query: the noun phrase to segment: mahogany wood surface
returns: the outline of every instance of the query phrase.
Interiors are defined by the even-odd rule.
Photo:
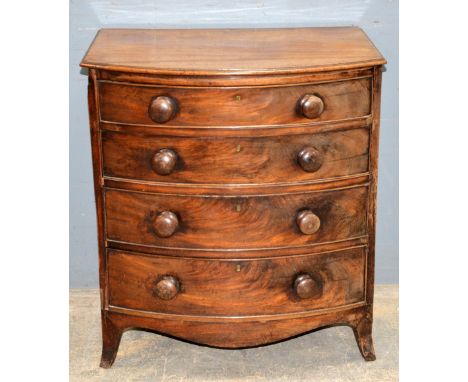
[[[99,125],[102,131],[110,131],[137,134],[141,134],[148,137],[166,135],[177,137],[201,137],[209,135],[211,137],[255,137],[259,138],[264,137],[271,137],[283,135],[300,135],[342,130],[348,130],[354,128],[368,127],[372,125],[372,115],[366,115],[366,116],[336,121],[320,122],[310,122],[305,124],[285,125],[236,126],[210,127],[204,127],[203,130],[199,127],[173,127],[162,124],[157,126],[147,125],[135,125],[112,122],[101,122]]]
[[[217,75],[248,74],[258,74],[266,72],[286,73],[322,71],[337,69],[344,69],[385,64],[385,60],[359,27],[330,27],[326,28],[246,29],[101,29],[82,62],[83,67],[128,72],[168,74],[213,74]]]
[[[150,125],[211,127],[218,126],[280,125],[338,120],[369,115],[371,104],[371,78],[361,78],[357,79],[309,85],[283,86],[279,87],[207,88],[140,86],[128,84],[103,81],[99,83],[100,97],[100,115],[102,121]],[[301,102],[304,96],[311,93],[319,96],[323,103],[323,111],[306,113],[310,118],[304,115],[304,106]],[[153,107],[155,100],[165,98],[167,105],[171,99],[177,111],[165,110],[164,118],[157,120]]]
[[[333,191],[265,196],[237,197],[206,197],[141,193],[116,190],[105,190],[107,238],[111,240],[162,247],[215,249],[220,248],[264,248],[298,246],[354,238],[367,234],[367,216],[368,188],[363,186]],[[177,216],[178,227],[174,234],[167,237],[160,237],[154,227],[154,219],[164,211],[169,211]],[[297,215],[304,209],[311,210],[320,220],[320,228],[314,234],[304,234],[297,225]]]
[[[366,351],[372,348],[363,349],[363,345],[372,341],[369,333],[364,330],[355,330],[360,323],[365,322],[360,326],[370,328],[371,322],[367,307],[360,306],[351,308],[291,318],[285,318],[278,316],[273,320],[267,319],[263,316],[250,319],[246,321],[235,318],[221,321],[217,320],[203,321],[190,316],[184,316],[180,319],[165,315],[154,317],[131,311],[117,311],[112,308],[102,312],[103,320],[107,322],[106,327],[101,367],[109,367],[115,358],[122,333],[127,329],[134,327],[140,327],[154,330],[158,332],[197,343],[223,348],[240,348],[268,344],[311,331],[315,329],[332,325],[348,325],[354,330],[359,348],[364,356],[366,353],[366,360],[372,360],[372,356]],[[111,348],[107,346],[114,343],[118,345]]]
[[[152,256],[108,250],[109,305],[132,309],[168,313],[208,316],[236,316],[270,314],[298,312],[343,306],[364,301],[364,287],[365,247],[331,253],[269,259],[242,260],[177,258],[160,256]],[[157,290],[162,277],[170,277],[180,282],[180,291],[171,299],[159,298]],[[295,279],[303,273],[311,274],[317,284],[315,293],[308,296],[298,285],[294,286]],[[304,293],[298,294],[294,289],[298,287]]]
[[[380,106],[382,79],[382,67],[374,67],[373,90],[373,121],[371,131],[370,148],[369,165],[371,169],[371,179],[369,197],[368,228],[370,233],[369,238],[369,252],[370,254],[367,265],[367,272],[368,276],[367,287],[368,292],[367,299],[369,306],[373,305],[375,266],[375,242],[376,220],[377,196],[378,174],[379,141],[380,121]],[[372,317],[368,320],[372,323]],[[369,342],[373,341],[370,337]]]
[[[314,243],[302,246],[274,247],[258,248],[239,248],[223,249],[191,248],[161,247],[110,240],[106,240],[106,244],[108,248],[118,249],[126,251],[139,252],[149,254],[175,256],[201,258],[208,258],[245,259],[258,258],[281,257],[291,255],[312,254],[317,253],[332,252],[336,250],[352,248],[356,246],[367,245],[369,236],[365,235],[354,238],[328,242]]]
[[[103,172],[107,177],[173,183],[214,184],[288,183],[368,173],[368,165],[369,133],[367,128],[362,128],[318,134],[312,134],[256,138],[236,138],[196,137],[150,136],[135,134],[126,134],[109,131],[102,131]]]
[[[81,63],[89,69],[88,96],[98,231],[103,344],[101,366],[110,368],[115,358],[123,331],[137,327],[207,345],[234,348],[271,343],[329,325],[347,325],[351,327],[364,360],[375,360],[372,336],[372,318],[375,258],[375,227],[381,82],[384,59],[359,27],[322,28],[218,30],[101,30]]]
[[[239,196],[262,195],[270,195],[290,193],[297,193],[342,188],[346,188],[359,185],[367,185],[371,174],[365,173],[341,177],[316,180],[293,183],[265,183],[243,184],[215,184],[169,183],[150,182],[137,180],[136,181],[116,178],[103,177],[102,183],[106,188],[153,193],[174,194],[209,196]]]
[[[343,70],[317,71],[298,73],[285,73],[267,72],[254,75],[245,74],[227,75],[205,75],[199,74],[195,75],[181,74],[154,74],[139,72],[127,72],[108,70],[103,70],[93,69],[100,80],[125,83],[179,86],[202,87],[230,87],[276,85],[294,85],[318,83],[357,78],[369,77],[373,78],[373,66],[365,67],[360,68]]]
[[[98,247],[99,283],[101,302],[101,309],[107,297],[106,270],[107,268],[105,250],[106,251],[105,239],[104,212],[104,195],[102,191],[103,179],[101,159],[101,135],[99,131],[98,114],[98,93],[96,85],[96,73],[91,70],[88,80],[88,93],[89,121],[91,144],[92,150],[93,172],[94,191],[95,195],[96,212]],[[103,325],[103,333],[105,329]]]

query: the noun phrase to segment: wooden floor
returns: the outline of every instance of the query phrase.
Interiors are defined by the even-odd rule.
[[[70,294],[70,381],[77,381],[204,381],[254,382],[263,381],[290,381],[339,382],[344,381],[375,382],[398,381],[398,285],[377,285],[375,294],[374,339],[377,361],[366,363],[360,355],[351,329],[347,327],[337,327],[321,330],[287,341],[264,347],[240,350],[222,350],[189,344],[152,333],[134,330],[124,333],[117,358],[112,368],[107,370],[99,368],[101,342],[98,291],[93,289],[71,289]]]

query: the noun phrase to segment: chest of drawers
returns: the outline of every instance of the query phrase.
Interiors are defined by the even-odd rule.
[[[325,326],[343,324],[352,328],[364,359],[375,360],[372,337],[376,195],[381,72],[385,60],[358,27],[328,28],[215,30],[145,30],[101,29],[80,65],[89,69],[88,95],[98,229],[103,348],[101,367],[111,367],[124,329],[145,328],[193,342],[225,348],[247,347],[271,343]]]

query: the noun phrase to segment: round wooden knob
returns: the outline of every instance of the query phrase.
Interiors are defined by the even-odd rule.
[[[309,210],[302,210],[297,216],[297,224],[301,232],[306,235],[310,235],[315,233],[319,230],[320,226],[320,221],[319,217]]]
[[[155,231],[158,236],[163,238],[172,236],[177,229],[179,224],[177,216],[172,212],[168,211],[164,211],[159,214],[154,220],[153,226]]]
[[[164,300],[169,300],[174,298],[178,293],[180,289],[180,283],[175,277],[171,276],[163,276],[156,284],[154,289],[154,293],[160,298]]]
[[[299,164],[304,171],[310,172],[314,172],[318,170],[322,165],[323,161],[323,157],[322,153],[313,147],[304,147],[298,154],[297,159]]]
[[[320,295],[321,291],[321,285],[309,274],[305,273],[297,276],[294,281],[293,286],[294,290],[299,297],[303,299],[314,297]]]
[[[153,170],[160,175],[166,175],[170,174],[173,170],[176,164],[177,160],[177,154],[173,150],[167,149],[160,149],[153,157],[151,163]]]
[[[310,119],[317,118],[322,113],[324,109],[324,105],[323,100],[319,97],[315,95],[306,94],[301,98],[300,103],[300,109],[303,116]]]
[[[176,101],[170,97],[164,96],[158,96],[151,101],[149,108],[149,115],[151,119],[155,122],[160,123],[164,123],[174,118],[177,112],[178,108]]]

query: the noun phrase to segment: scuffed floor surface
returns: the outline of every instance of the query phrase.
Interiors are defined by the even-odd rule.
[[[107,370],[99,368],[101,345],[99,295],[97,290],[70,290],[70,381],[77,381],[216,381],[240,381],[244,382],[259,381],[290,381],[339,382],[343,381],[370,382],[398,381],[398,286],[390,285],[376,286],[374,314],[374,342],[377,358],[376,362],[365,362],[359,352],[351,329],[347,327],[335,327],[317,331],[291,340],[268,346],[258,348],[238,350],[222,350],[189,344],[152,333],[132,330],[124,333],[116,360],[112,368]]]

